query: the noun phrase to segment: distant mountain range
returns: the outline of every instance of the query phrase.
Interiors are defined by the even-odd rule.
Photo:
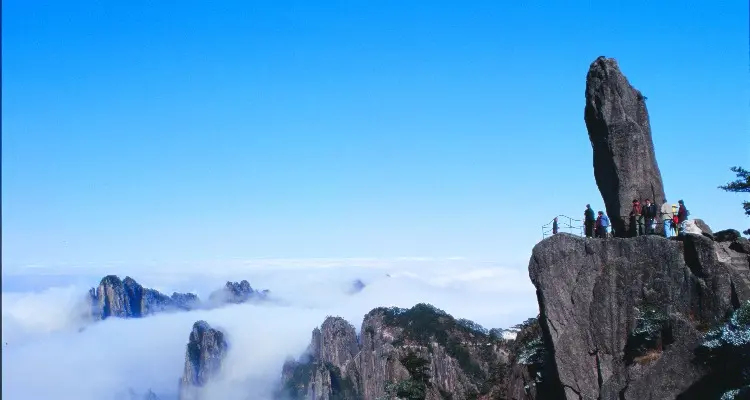
[[[186,311],[198,309],[210,309],[229,304],[239,304],[249,302],[262,302],[269,301],[270,290],[254,290],[246,279],[239,282],[227,282],[224,287],[211,293],[206,301],[202,301],[196,294],[175,292],[170,296],[153,289],[144,287],[129,276],[121,280],[117,275],[108,275],[101,280],[98,286],[89,290],[88,299],[90,306],[90,317],[94,320],[103,320],[109,318],[138,318],[163,312]]]

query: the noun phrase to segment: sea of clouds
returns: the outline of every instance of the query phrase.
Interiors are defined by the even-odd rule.
[[[359,330],[364,314],[378,306],[410,307],[421,302],[430,303],[457,317],[470,319],[488,328],[507,328],[537,314],[538,307],[525,265],[509,266],[493,261],[461,259],[402,258],[398,259],[232,260],[217,262],[129,266],[124,265],[30,266],[4,269],[2,277],[2,396],[9,400],[46,399],[104,400],[117,398],[131,389],[140,394],[151,389],[163,400],[176,398],[178,381],[183,372],[186,343],[193,323],[201,319],[226,332],[230,348],[222,373],[207,389],[210,393],[208,398],[268,400],[286,359],[299,356],[309,344],[311,333],[329,314],[344,317]],[[253,304],[231,305],[216,309],[162,314],[131,320],[110,319],[81,328],[81,314],[86,311],[83,299],[89,287],[95,286],[106,274],[129,275],[143,285],[170,294],[174,291],[193,292],[204,298],[227,281],[248,280],[255,289],[269,289],[283,304]],[[358,278],[367,285],[361,292],[351,294],[352,282]]]

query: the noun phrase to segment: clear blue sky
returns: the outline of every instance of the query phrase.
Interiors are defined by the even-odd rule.
[[[202,260],[243,257],[488,256],[525,262],[540,236],[540,226],[557,214],[581,215],[586,202],[604,208],[593,177],[591,149],[583,119],[585,76],[590,63],[599,55],[617,58],[627,77],[647,96],[657,154],[669,200],[684,199],[694,217],[703,217],[715,228],[747,228],[739,194],[726,194],[715,187],[732,179],[731,165],[750,165],[748,3],[743,1],[719,3],[710,1],[540,2],[536,5],[497,1],[236,1],[47,1],[5,0],[2,15],[2,257],[4,264]]]

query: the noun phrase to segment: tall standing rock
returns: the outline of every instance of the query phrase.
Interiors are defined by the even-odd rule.
[[[206,385],[210,379],[218,374],[227,351],[228,347],[224,334],[219,330],[213,328],[207,323],[201,320],[194,323],[187,346],[186,352],[184,372],[180,382],[180,400],[196,400],[201,398],[200,388]]]
[[[640,91],[634,88],[620,70],[616,60],[600,56],[590,66],[586,81],[586,92],[585,121],[593,150],[594,175],[616,235],[622,237],[626,236],[629,228],[629,214],[633,199],[643,200],[649,198],[659,207],[664,201],[665,197],[662,179],[655,155],[645,98]]]

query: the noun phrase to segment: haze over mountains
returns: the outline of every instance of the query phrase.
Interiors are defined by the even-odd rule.
[[[311,331],[329,315],[340,315],[357,326],[372,308],[389,305],[408,307],[420,302],[433,302],[452,314],[476,321],[488,327],[509,327],[536,313],[533,290],[523,269],[504,268],[502,264],[485,261],[435,260],[377,260],[363,261],[339,260],[288,262],[285,267],[272,268],[262,265],[245,265],[240,277],[230,264],[226,269],[187,270],[180,277],[181,283],[173,284],[174,275],[166,274],[159,280],[159,274],[143,268],[141,280],[136,267],[124,271],[146,287],[157,287],[164,293],[196,291],[202,299],[223,285],[231,274],[235,280],[247,279],[254,288],[269,290],[282,303],[249,303],[196,311],[163,313],[137,319],[109,318],[103,322],[89,325],[81,333],[75,318],[84,308],[79,307],[88,292],[88,287],[97,285],[102,278],[91,275],[86,284],[27,292],[3,292],[3,363],[16,367],[3,369],[3,394],[12,399],[110,399],[131,389],[140,394],[153,390],[161,400],[176,394],[177,383],[184,369],[186,343],[194,322],[201,319],[227,332],[231,348],[225,363],[227,373],[215,386],[231,399],[234,390],[266,400],[272,391],[287,357],[298,357],[309,343]],[[366,286],[352,295],[351,288],[357,278]],[[33,384],[38,376],[45,376],[45,385]],[[92,271],[79,270],[81,277]],[[64,366],[51,360],[65,360]],[[249,386],[256,392],[246,392]]]
[[[728,167],[745,163],[747,152],[748,2],[600,2],[388,2],[84,2],[9,0],[2,2],[2,397],[11,400],[734,400],[750,399],[750,241],[731,228],[747,227],[739,195],[715,188],[732,177]],[[638,213],[631,202],[648,198],[659,203],[684,199],[691,214],[680,236],[637,235]],[[546,236],[540,226],[559,214],[581,219],[585,203],[608,213],[614,234],[591,238],[562,233]]]

